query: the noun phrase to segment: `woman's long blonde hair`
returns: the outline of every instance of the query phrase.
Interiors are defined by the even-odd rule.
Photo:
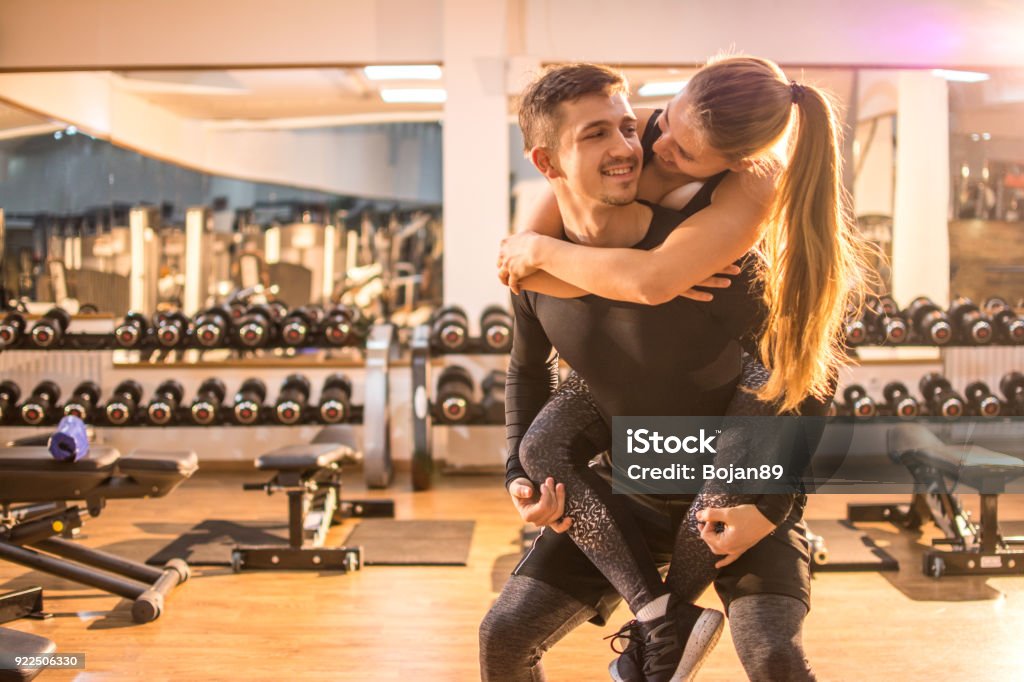
[[[744,56],[715,59],[697,73],[685,88],[693,123],[711,146],[731,160],[750,159],[757,164],[771,164],[772,150],[792,124],[789,159],[781,173],[768,222],[759,245],[763,258],[764,297],[768,312],[759,347],[762,361],[771,371],[771,377],[757,393],[760,399],[778,404],[779,411],[794,410],[809,396],[822,399],[832,394],[839,366],[845,361],[844,322],[849,305],[858,305],[870,279],[866,255],[869,247],[856,228],[842,182],[842,135],[836,108],[827,94],[816,87],[789,82],[779,67],[769,60]]]

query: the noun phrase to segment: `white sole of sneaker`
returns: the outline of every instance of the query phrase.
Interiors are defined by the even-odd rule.
[[[724,615],[719,611],[712,609],[705,609],[694,625],[687,642],[682,657],[675,673],[671,678],[671,682],[692,682],[700,668],[716,644],[724,628]]]

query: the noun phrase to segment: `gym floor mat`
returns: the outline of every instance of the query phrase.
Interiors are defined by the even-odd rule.
[[[473,534],[475,522],[470,520],[453,520],[437,521],[415,520],[365,519],[360,522],[344,542],[345,546],[363,546],[363,563],[367,565],[442,565],[461,566],[466,565]]]
[[[145,562],[151,565],[162,565],[173,558],[179,558],[194,566],[231,566],[232,549],[237,545],[287,544],[288,528],[286,523],[268,521],[235,521],[214,519],[201,522],[160,550]]]
[[[899,571],[899,563],[892,555],[876,545],[868,535],[846,520],[812,520],[807,522],[810,530],[815,534],[822,537],[828,552],[828,561],[824,564],[812,563],[812,572],[888,571]]]

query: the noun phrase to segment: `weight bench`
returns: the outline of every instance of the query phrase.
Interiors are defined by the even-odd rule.
[[[1024,549],[1015,548],[1024,544],[1024,537],[1004,537],[999,533],[998,512],[998,496],[1010,481],[1024,475],[1024,463],[1021,459],[971,444],[949,445],[921,424],[902,424],[892,428],[888,435],[889,456],[909,469],[918,485],[926,491],[914,493],[910,505],[884,504],[848,504],[848,520],[853,521],[889,521],[914,531],[930,519],[943,531],[944,537],[933,541],[933,545],[949,545],[949,550],[928,549],[924,554],[923,573],[937,578],[946,575],[1024,575]],[[981,522],[977,525],[963,509],[954,491],[958,482],[978,490],[981,504]]]
[[[84,546],[70,540],[82,525],[83,512],[93,517],[99,516],[108,499],[161,497],[170,493],[198,469],[196,455],[193,451],[167,452],[136,450],[124,457],[113,447],[94,445],[88,457],[77,462],[59,462],[52,457],[45,446],[20,446],[0,448],[0,558],[109,592],[133,601],[132,616],[135,622],[144,623],[157,619],[163,610],[164,600],[171,590],[189,579],[189,568],[184,561],[175,558],[160,569]],[[84,506],[68,503],[83,502]]]
[[[7,628],[0,627],[0,682],[25,682],[34,679],[45,667],[30,667],[18,665],[15,661],[6,661],[11,667],[5,666],[5,659],[9,659],[14,656],[23,656],[28,657],[49,655],[56,652],[56,644],[48,638]]]
[[[327,548],[323,546],[329,527],[347,517],[394,517],[394,505],[392,500],[359,500],[341,501],[341,466],[360,461],[359,453],[349,445],[338,441],[352,442],[350,433],[346,427],[328,427],[310,444],[284,446],[256,458],[255,465],[258,470],[275,472],[273,477],[265,483],[243,484],[244,490],[262,490],[270,494],[285,492],[288,496],[288,545],[238,545],[232,552],[232,566],[236,572],[245,569],[287,569],[358,570],[362,565],[362,552],[360,547],[341,547]]]

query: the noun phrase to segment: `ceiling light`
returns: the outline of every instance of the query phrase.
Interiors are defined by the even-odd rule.
[[[673,81],[649,82],[641,86],[638,91],[638,95],[644,97],[667,96],[672,96],[676,94],[684,88],[688,82],[687,80]]]
[[[439,80],[442,76],[441,66],[436,65],[377,65],[364,67],[364,75],[371,80]]]
[[[439,88],[411,88],[409,89],[381,89],[380,94],[383,101],[387,103],[442,103],[446,101],[446,90]]]
[[[932,69],[932,75],[946,79],[947,81],[973,83],[986,81],[990,79],[990,75],[986,73],[968,71],[937,69]]]

